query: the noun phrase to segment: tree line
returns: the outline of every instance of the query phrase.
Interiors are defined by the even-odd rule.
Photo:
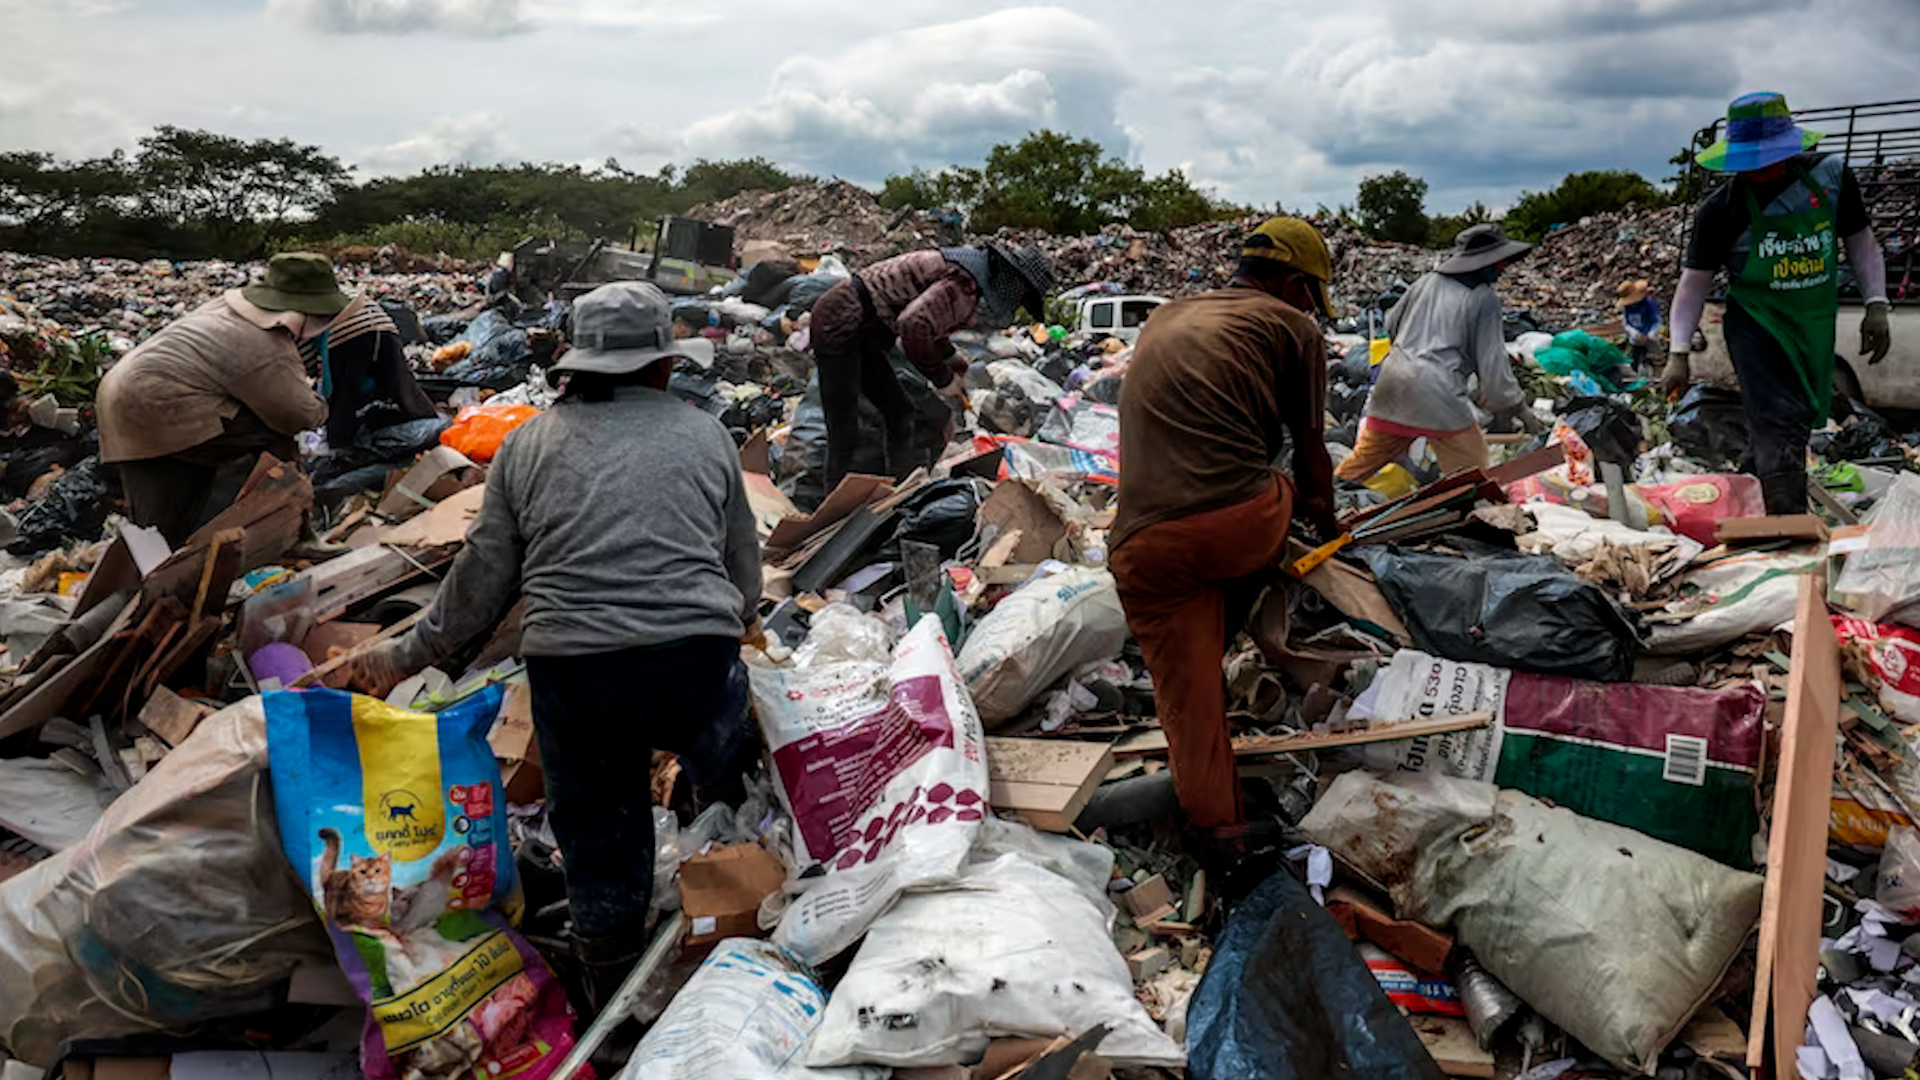
[[[811,179],[758,157],[633,172],[611,159],[596,168],[557,164],[439,165],[408,175],[358,179],[338,158],[288,139],[243,139],[212,132],[161,126],[132,151],[87,160],[65,160],[37,151],[0,152],[0,248],[57,255],[184,259],[248,259],[293,246],[387,246],[472,259],[487,258],[531,235],[646,242],[654,219],[752,190],[780,190]],[[994,147],[981,164],[891,176],[882,184],[879,201],[887,210],[941,210],[961,215],[971,232],[1033,228],[1067,236],[1096,232],[1111,222],[1160,231],[1250,212],[1196,186],[1178,169],[1155,175],[1106,153],[1092,140],[1046,130]],[[1501,219],[1509,234],[1530,240],[1589,214],[1667,203],[1688,194],[1678,182],[1668,191],[1629,171],[1573,173],[1548,192],[1524,192]],[[1482,203],[1449,216],[1426,213],[1427,181],[1400,171],[1362,179],[1354,205],[1336,211],[1379,239],[1446,247],[1459,230],[1495,217]]]
[[[1523,191],[1510,209],[1498,218],[1506,234],[1534,243],[1556,228],[1595,214],[1667,206],[1694,197],[1678,183],[1671,189],[1662,189],[1633,171],[1603,170],[1569,174],[1555,187],[1543,192]],[[1355,205],[1338,210],[1376,239],[1435,247],[1450,247],[1460,230],[1496,219],[1494,213],[1478,201],[1457,214],[1429,216],[1424,206],[1428,182],[1403,171],[1365,177],[1359,184]]]
[[[569,239],[603,237],[626,243],[658,216],[677,213],[751,189],[782,189],[804,179],[759,158],[697,162],[683,169],[670,165],[652,174],[633,173],[611,160],[597,168],[549,164],[435,166],[412,175],[357,180],[338,158],[288,139],[242,139],[211,132],[160,127],[131,152],[72,162],[34,151],[0,152],[0,248],[66,256],[110,256],[140,259],[254,258],[293,246],[395,246],[465,258],[486,258],[535,233]]]

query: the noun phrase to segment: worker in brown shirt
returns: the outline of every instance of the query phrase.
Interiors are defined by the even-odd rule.
[[[1120,401],[1121,471],[1110,559],[1128,622],[1153,678],[1157,711],[1168,741],[1176,795],[1191,826],[1230,833],[1244,818],[1226,714],[1222,660],[1227,642],[1283,556],[1295,510],[1325,538],[1335,535],[1332,468],[1323,438],[1326,356],[1320,328],[1310,313],[1326,314],[1331,261],[1325,241],[1304,220],[1275,217],[1246,239],[1236,274],[1225,288],[1162,306],[1149,319],[1137,343]],[[1271,465],[1291,435],[1293,479]]]
[[[325,424],[329,408],[307,377],[298,344],[321,334],[352,299],[339,288],[331,263],[323,254],[290,253],[273,257],[263,282],[231,291],[174,322],[114,364],[104,376],[97,402],[102,461],[118,467],[134,523],[157,528],[176,547],[222,508],[211,504],[216,475],[224,464],[268,452],[281,460],[297,460],[296,434]]]
[[[908,361],[946,398],[963,404],[966,360],[957,358],[948,337],[955,330],[975,326],[994,330],[1009,325],[1016,308],[1023,307],[1035,318],[1043,317],[1045,299],[1054,282],[1051,261],[1035,247],[981,246],[909,253],[870,266],[825,293],[812,310],[810,329],[827,432],[825,488],[830,492],[849,471],[859,441],[859,399],[863,394],[880,413],[885,427],[886,468],[898,479],[929,460],[913,447],[913,406],[898,382],[886,355],[897,339]]]

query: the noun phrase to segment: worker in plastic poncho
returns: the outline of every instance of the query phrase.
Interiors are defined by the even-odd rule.
[[[1481,224],[1460,232],[1451,255],[1432,272],[1419,278],[1386,316],[1391,348],[1378,373],[1354,452],[1335,471],[1340,479],[1358,484],[1408,452],[1417,439],[1425,439],[1443,474],[1490,464],[1490,452],[1473,407],[1476,402],[1496,419],[1516,418],[1531,432],[1542,426],[1527,407],[1507,355],[1501,302],[1492,285],[1501,272],[1531,251],[1531,245],[1508,239],[1499,225]],[[1478,380],[1477,398],[1472,398],[1472,380]]]
[[[1691,382],[1690,349],[1715,272],[1725,270],[1728,283],[1724,328],[1727,350],[1739,380],[1749,431],[1746,467],[1760,478],[1768,514],[1800,514],[1807,509],[1806,453],[1810,432],[1829,418],[1834,381],[1838,293],[1837,246],[1843,242],[1866,305],[1860,328],[1860,354],[1877,364],[1891,348],[1885,264],[1854,175],[1840,156],[1811,153],[1822,134],[1797,126],[1782,95],[1766,92],[1740,96],[1729,107],[1726,137],[1695,156],[1705,168],[1734,175],[1708,196],[1697,210],[1681,278],[1670,309],[1671,337],[1663,385],[1669,397],[1678,397]]]
[[[999,329],[1008,326],[1017,308],[1024,307],[1034,319],[1043,319],[1046,298],[1053,285],[1052,262],[1037,248],[987,245],[903,254],[866,268],[824,294],[812,311],[809,331],[827,432],[824,488],[830,493],[852,466],[860,435],[859,402],[863,395],[879,411],[885,428],[886,469],[897,479],[930,462],[914,449],[913,408],[886,355],[897,340],[908,361],[953,405],[964,404],[966,360],[957,356],[948,335],[963,328]]]
[[[655,748],[680,754],[703,797],[736,805],[757,744],[746,716],[746,676],[738,656],[742,639],[759,639],[757,608],[762,588],[759,540],[733,440],[722,424],[666,390],[676,358],[711,366],[711,342],[674,338],[668,298],[651,283],[623,282],[600,287],[577,300],[568,350],[550,369],[562,395],[553,407],[509,435],[488,471],[483,507],[420,624],[349,666],[350,684],[384,697],[405,675],[448,661],[495,631],[517,599],[525,602],[520,628],[547,796],[548,819],[562,853],[576,947],[587,973],[588,1005],[600,1008],[643,954],[653,885],[654,834],[648,774]]]

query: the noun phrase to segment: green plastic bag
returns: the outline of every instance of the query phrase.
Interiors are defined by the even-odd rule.
[[[1591,375],[1610,392],[1620,392],[1645,382],[1632,374],[1632,361],[1625,353],[1608,342],[1578,330],[1556,334],[1550,346],[1537,350],[1533,358],[1542,370],[1552,375],[1566,376],[1581,372]]]

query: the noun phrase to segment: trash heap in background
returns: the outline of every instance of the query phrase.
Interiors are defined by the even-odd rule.
[[[1562,229],[1511,277],[1509,356],[1551,434],[1493,433],[1497,465],[1443,477],[1422,448],[1340,501],[1350,543],[1324,562],[1297,540],[1223,662],[1251,825],[1243,838],[1197,837],[1181,828],[1150,680],[1105,564],[1119,471],[1117,408],[1136,344],[1070,318],[1084,297],[1184,294],[1225,283],[1245,223],[1046,239],[1067,286],[1047,323],[958,336],[971,408],[957,416],[895,355],[934,466],[893,481],[868,459],[831,491],[823,486],[824,428],[807,340],[812,303],[858,265],[954,237],[939,214],[888,215],[858,188],[819,184],[712,208],[740,230],[741,276],[729,286],[674,301],[675,333],[714,341],[714,368],[676,372],[671,390],[733,431],[764,544],[766,648],[746,653],[763,759],[741,804],[702,804],[672,754],[642,764],[656,807],[655,902],[663,929],[633,1008],[647,1035],[612,1071],[636,1080],[1143,1078],[1745,1076],[1765,1052],[1813,1077],[1898,1076],[1920,1056],[1920,970],[1905,947],[1920,922],[1920,483],[1910,437],[1860,403],[1815,440],[1817,505],[1800,517],[1764,518],[1737,400],[1703,385],[1670,410],[1618,349],[1611,288],[1623,276],[1670,281],[1680,219],[1674,212],[1605,216]],[[543,373],[566,344],[568,300],[489,308],[471,279],[402,272],[356,279],[417,308],[409,357],[445,415],[258,468],[233,506],[176,552],[116,518],[109,482],[67,447],[91,425],[69,362],[93,325],[130,338],[242,278],[244,268],[52,263],[10,258],[0,337],[21,392],[5,475],[60,473],[17,503],[19,537],[39,536],[0,594],[0,1046],[38,1068],[81,1039],[93,1058],[257,1050],[345,1055],[368,1075],[448,1078],[604,1048],[603,1032],[567,1017],[557,994],[578,981],[514,616],[447,667],[402,683],[387,704],[435,724],[468,833],[458,874],[423,850],[394,857],[392,934],[370,930],[325,882],[378,861],[326,838],[354,816],[428,811],[361,776],[420,745],[358,746],[340,732],[383,706],[274,689],[333,685],[355,651],[411,625],[481,505],[487,466],[508,430],[554,404]],[[1372,380],[1366,317],[1434,258],[1328,224],[1344,308],[1328,343],[1330,452],[1349,453]],[[411,997],[447,985],[486,987],[430,1038],[409,1044]],[[311,565],[291,556],[303,516],[351,551]],[[513,967],[499,983],[469,978],[479,954]]]

